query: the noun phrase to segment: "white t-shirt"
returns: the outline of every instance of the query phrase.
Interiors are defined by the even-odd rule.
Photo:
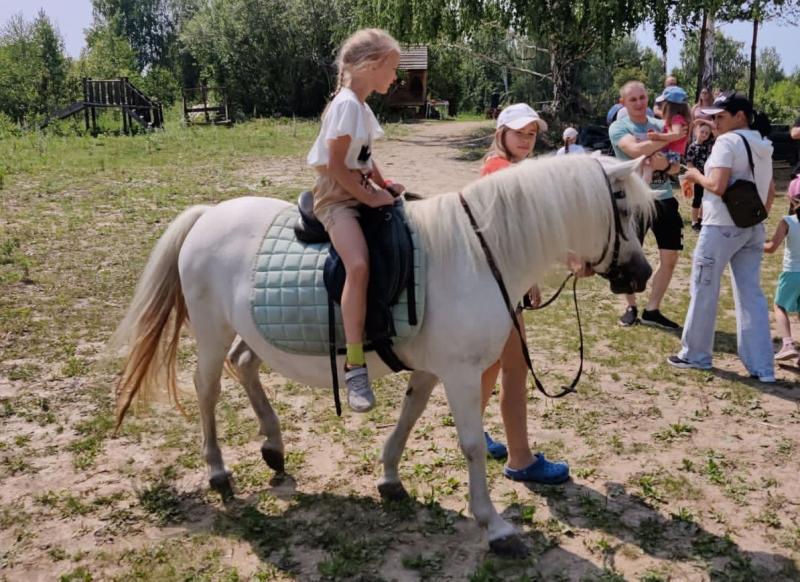
[[[383,137],[384,133],[369,106],[359,100],[353,91],[345,87],[339,91],[330,104],[325,114],[320,133],[307,156],[307,163],[311,166],[324,166],[328,164],[329,158],[329,152],[328,141],[346,135],[352,137],[345,159],[345,164],[348,168],[357,170],[368,171],[372,169],[371,146],[373,140]]]
[[[728,186],[739,179],[755,181],[761,200],[766,203],[772,176],[772,143],[755,130],[735,130],[720,135],[716,140],[704,168],[705,174],[709,175],[712,168],[718,167],[732,169]],[[719,195],[706,191],[703,197],[703,225],[724,226],[735,226],[727,208]],[[755,180],[751,171],[745,146],[741,136],[748,140],[752,153],[755,172]]]
[[[556,155],[573,154],[582,154],[586,153],[585,149],[581,145],[575,144],[571,144],[569,148],[569,152],[565,152],[565,147],[563,146],[558,150]]]

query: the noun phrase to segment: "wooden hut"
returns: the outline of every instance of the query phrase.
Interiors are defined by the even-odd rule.
[[[402,81],[389,97],[389,107],[394,108],[415,108],[419,114],[424,115],[427,101],[428,55],[428,47],[423,45],[412,45],[402,51],[398,71],[398,76]]]

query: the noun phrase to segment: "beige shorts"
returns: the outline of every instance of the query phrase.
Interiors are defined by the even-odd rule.
[[[340,220],[344,217],[351,217],[356,220],[359,216],[357,209],[359,202],[329,175],[319,174],[313,190],[314,200],[314,213],[316,217],[329,232],[338,219]]]

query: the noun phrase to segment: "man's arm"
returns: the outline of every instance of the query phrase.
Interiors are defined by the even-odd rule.
[[[637,158],[641,156],[649,156],[662,149],[664,146],[663,142],[649,140],[639,141],[632,135],[626,135],[618,141],[618,146],[629,158]]]
[[[791,138],[795,139],[796,140],[800,140],[800,125],[791,128],[790,132]]]

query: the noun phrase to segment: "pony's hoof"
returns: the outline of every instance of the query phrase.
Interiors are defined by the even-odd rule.
[[[234,499],[234,493],[230,475],[226,474],[221,475],[217,475],[209,479],[210,488],[218,493],[219,493],[224,503],[226,503]]]
[[[285,461],[283,452],[275,449],[263,448],[261,450],[263,459],[269,467],[275,471],[279,475],[285,473]]]
[[[403,501],[409,498],[409,495],[403,486],[401,482],[387,482],[378,484],[378,489],[382,499],[389,501]]]
[[[284,472],[280,472],[275,474],[269,481],[269,485],[273,487],[279,487],[284,485],[290,482],[291,478],[288,474]]]
[[[492,552],[501,557],[517,559],[521,559],[527,557],[530,552],[528,548],[523,541],[520,536],[516,534],[512,534],[495,540],[490,541],[490,548]]]

